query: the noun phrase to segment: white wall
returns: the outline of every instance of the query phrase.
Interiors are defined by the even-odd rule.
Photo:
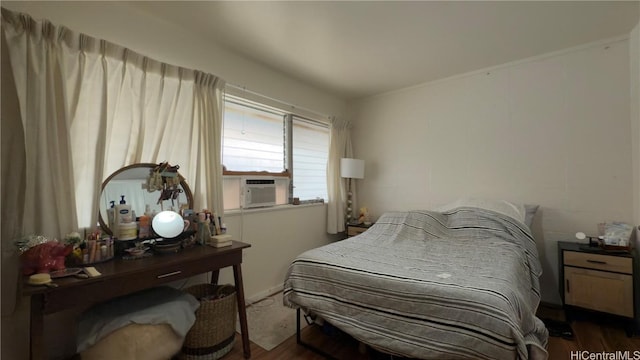
[[[269,210],[248,210],[243,213],[235,213],[227,216],[225,221],[229,231],[236,239],[251,244],[251,248],[247,249],[243,258],[244,285],[247,301],[251,303],[281,289],[288,267],[293,259],[302,252],[311,248],[320,246],[329,243],[326,234],[326,204],[310,204],[295,206],[284,206]],[[221,282],[228,282],[233,283],[232,269],[227,269],[221,273]]]
[[[622,39],[547,55],[364,99],[352,105],[355,157],[366,159],[366,178],[359,181],[359,206],[368,206],[374,216],[386,211],[427,208],[465,196],[487,197],[541,205],[533,230],[538,242],[545,274],[542,278],[543,301],[558,303],[556,241],[571,239],[577,230],[595,234],[597,222],[608,220],[633,222],[632,145],[630,121],[629,41]]]
[[[631,106],[631,123],[632,129],[633,149],[632,153],[633,157],[634,191],[634,214],[635,224],[640,224],[640,23],[638,23],[630,34],[630,70],[631,88],[630,92]],[[640,241],[640,235],[636,238]]]
[[[263,66],[237,56],[202,38],[120,3],[78,2],[3,2],[2,6],[14,11],[24,12],[37,19],[47,19],[54,23],[124,46],[155,59],[183,67],[198,69],[221,77],[230,83],[240,85],[266,96],[323,114],[340,116],[344,114],[346,107],[344,100],[318,90]],[[332,240],[326,233],[326,206],[295,207],[277,211],[260,211],[228,216],[226,222],[230,233],[243,236],[241,240],[253,244],[244,257],[243,270],[245,286],[245,295],[248,300],[255,300],[282,286],[287,267],[295,255],[305,250],[325,244]],[[28,313],[28,299],[23,299],[14,315],[2,318],[2,358],[13,359],[24,359],[28,357],[28,339],[27,335]],[[45,324],[48,335],[48,347],[54,357],[61,357],[73,353],[74,347],[72,333],[65,329],[73,328],[73,312],[48,317]],[[222,271],[221,281],[233,283],[232,271]]]

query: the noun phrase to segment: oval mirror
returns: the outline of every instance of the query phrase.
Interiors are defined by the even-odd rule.
[[[176,170],[175,174],[170,172],[159,172],[167,176],[150,181],[150,175],[161,166],[165,165],[170,168],[169,164],[138,163],[121,168],[112,174],[103,182],[99,206],[99,222],[103,231],[113,236],[113,231],[108,224],[108,209],[113,205],[118,205],[122,199],[129,205],[136,217],[143,215],[148,205],[150,213],[159,213],[166,210],[173,210],[179,212],[183,209],[193,209],[193,198],[192,193],[185,180]],[[175,187],[166,185],[168,179],[178,183]],[[173,169],[178,168],[174,165]]]

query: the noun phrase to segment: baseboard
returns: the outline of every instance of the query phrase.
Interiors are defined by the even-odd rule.
[[[252,304],[262,300],[270,296],[279,292],[283,291],[283,285],[279,285],[267,289],[251,296],[252,297],[245,298],[245,303],[248,307]]]

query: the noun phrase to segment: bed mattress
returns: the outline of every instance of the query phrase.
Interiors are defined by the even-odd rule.
[[[539,279],[541,269],[534,240],[528,228],[519,221],[492,211],[476,208],[457,208],[443,213],[427,211],[396,212],[384,214],[368,231],[360,235],[305,252],[297,257],[290,266],[284,285],[284,304],[316,314],[357,339],[382,351],[402,356],[423,359],[542,359],[547,358],[546,347],[548,334],[543,323],[535,315],[539,300]]]

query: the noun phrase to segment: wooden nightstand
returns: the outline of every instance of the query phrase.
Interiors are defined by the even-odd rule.
[[[373,224],[368,225],[362,224],[347,224],[347,230],[346,228],[347,237],[350,237],[355,236],[366,231],[367,229],[373,225]]]
[[[627,320],[627,334],[632,333],[635,327],[636,308],[634,304],[634,288],[635,260],[631,253],[616,253],[603,251],[598,248],[589,248],[588,245],[570,242],[558,242],[559,275],[560,293],[568,317],[575,310],[581,310],[585,309],[617,316]]]

